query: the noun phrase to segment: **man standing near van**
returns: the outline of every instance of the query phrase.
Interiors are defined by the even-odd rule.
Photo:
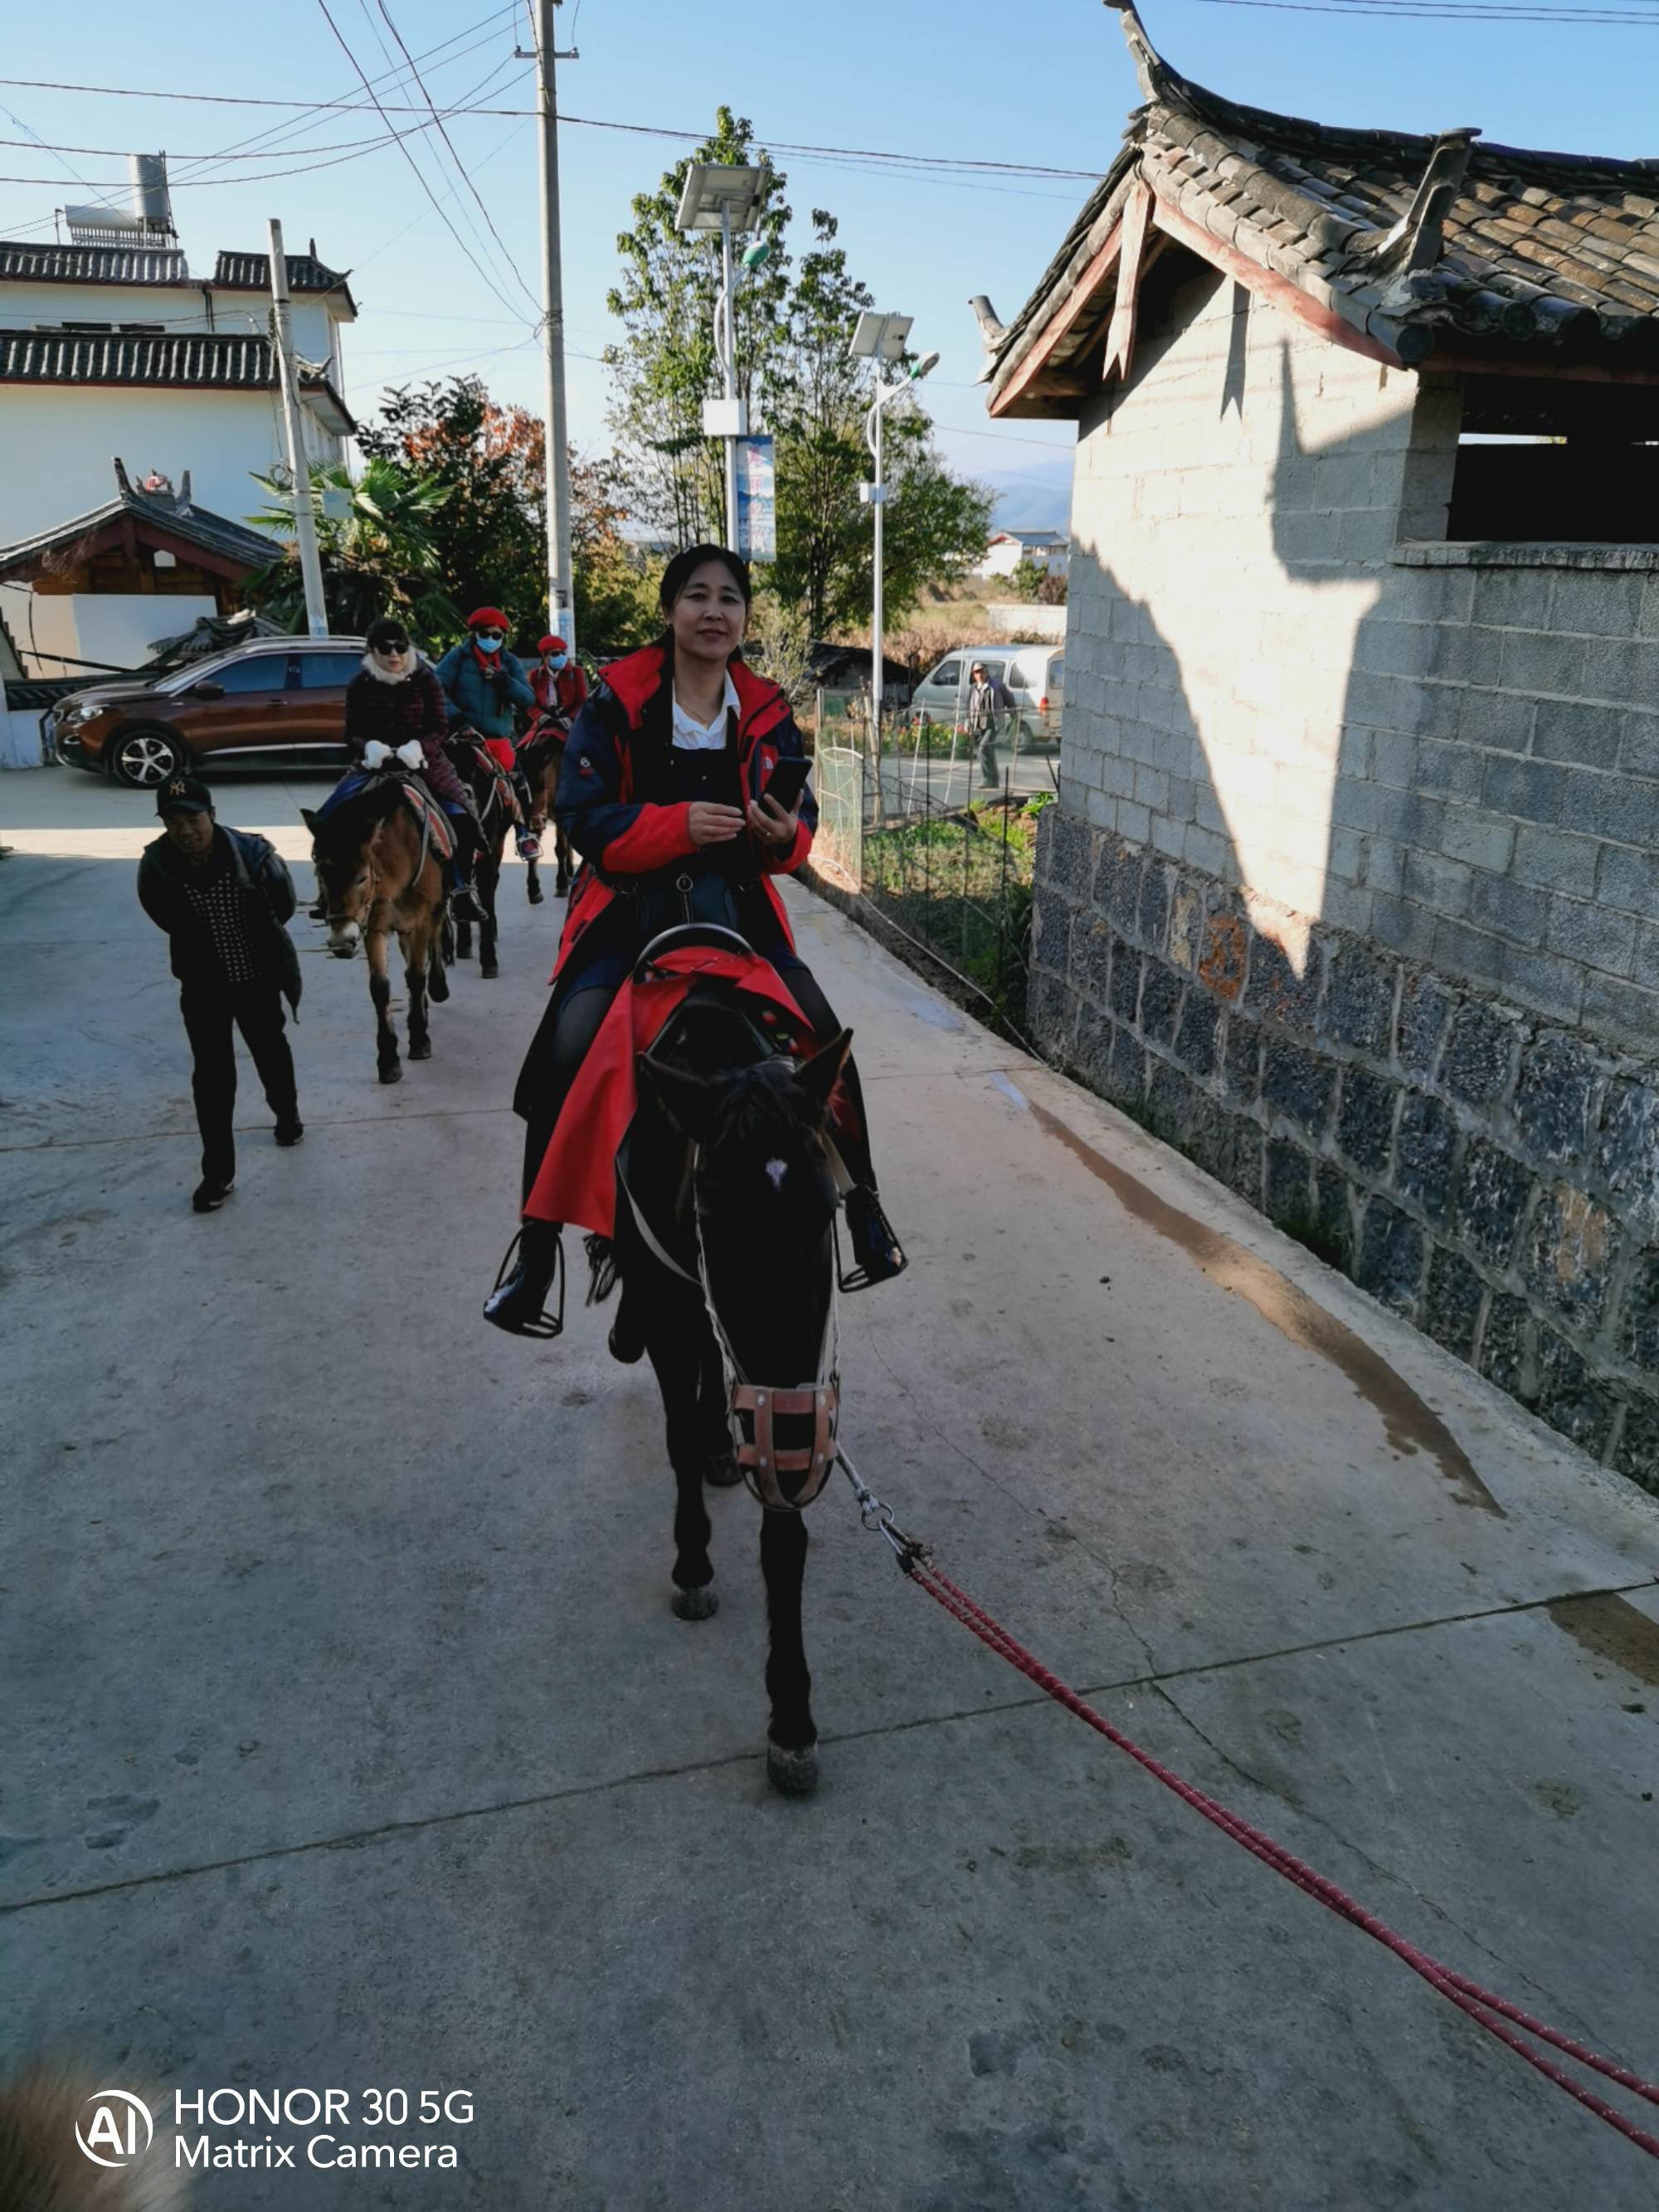
[[[994,742],[1000,722],[1012,710],[1012,702],[1000,678],[988,680],[984,665],[976,661],[972,665],[967,702],[966,731],[970,742],[977,740],[981,786],[994,790],[1000,785]]]
[[[284,1033],[283,997],[296,1012],[301,986],[298,957],[284,925],[295,912],[295,893],[287,867],[263,836],[217,826],[209,789],[194,776],[176,776],[161,784],[155,801],[164,833],[143,849],[137,889],[146,915],[169,936],[173,975],[181,981],[180,1007],[193,1058],[192,1086],[202,1142],[202,1180],[191,1200],[198,1213],[216,1211],[233,1188],[236,1167],[233,1127],[236,1074],[233,1029],[241,1030],[276,1118],[276,1142],[289,1147],[302,1139],[293,1060]]]

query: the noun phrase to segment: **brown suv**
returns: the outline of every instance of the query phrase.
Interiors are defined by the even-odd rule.
[[[283,761],[331,765],[343,760],[345,688],[362,664],[362,640],[262,638],[158,678],[98,684],[60,701],[52,717],[52,739],[58,762],[112,775],[133,788],[151,788],[181,769]]]

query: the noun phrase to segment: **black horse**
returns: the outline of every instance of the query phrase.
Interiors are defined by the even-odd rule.
[[[717,1608],[703,1483],[730,1487],[744,1472],[763,1502],[759,1547],[769,1613],[768,1775],[782,1793],[804,1796],[817,1784],[817,1759],[800,1611],[808,1533],[800,1507],[815,1498],[834,1468],[836,1172],[828,1136],[828,1102],[852,1041],[846,1030],[799,1066],[745,1012],[739,994],[700,984],[638,1066],[640,1106],[626,1146],[615,1243],[591,1243],[597,1296],[620,1273],[623,1299],[611,1343],[621,1358],[648,1354],[660,1389],[677,1491],[672,1606],[682,1620],[707,1620]],[[672,930],[641,956],[639,975],[669,942],[714,937],[740,945],[726,930]]]

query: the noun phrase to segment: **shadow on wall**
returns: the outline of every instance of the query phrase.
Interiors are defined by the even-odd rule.
[[[1534,701],[1500,691],[1501,623],[1471,625],[1474,573],[1396,567],[1389,560],[1398,507],[1371,514],[1373,600],[1353,631],[1323,859],[1323,894],[1298,931],[1241,889],[1241,854],[1217,793],[1229,778],[1224,743],[1198,726],[1177,654],[1152,617],[1085,549],[1077,617],[1128,647],[1124,684],[1103,683],[1091,702],[1100,749],[1080,760],[1124,831],[1093,832],[1079,816],[1091,784],[1045,818],[1030,1001],[1034,1027],[1087,1081],[1591,1454],[1659,1491],[1659,1088],[1568,1025],[1504,994],[1505,947],[1539,957],[1551,894],[1517,878],[1515,859],[1558,834],[1546,820],[1504,819],[1482,802],[1492,757],[1509,769],[1504,736],[1534,727]],[[1273,551],[1287,579],[1306,586],[1354,585],[1353,557],[1308,526],[1310,483],[1328,460],[1374,467],[1382,430],[1309,450],[1300,436],[1287,350],[1273,501]],[[1537,574],[1496,572],[1488,614],[1528,615],[1537,604]],[[1246,362],[1237,310],[1221,406],[1243,410]],[[1158,775],[1169,775],[1168,806],[1141,836],[1138,809]],[[1496,975],[1478,965],[1477,913],[1498,948]]]

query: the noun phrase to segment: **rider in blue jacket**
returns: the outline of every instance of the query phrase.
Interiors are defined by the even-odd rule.
[[[499,609],[483,606],[468,618],[469,640],[454,647],[438,662],[434,672],[447,701],[450,729],[474,729],[518,787],[523,821],[518,834],[521,858],[538,857],[540,846],[528,828],[531,812],[530,793],[517,764],[514,743],[516,708],[535,713],[538,702],[522,663],[506,648],[507,619]]]

